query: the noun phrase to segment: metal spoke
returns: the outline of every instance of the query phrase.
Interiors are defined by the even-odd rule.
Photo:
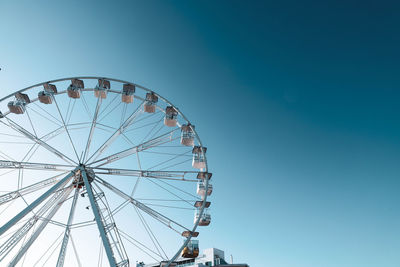
[[[191,152],[191,149],[187,151],[180,154],[175,155],[175,156],[164,161],[156,164],[148,168],[149,170],[152,169],[153,169],[166,163],[171,162],[171,161],[180,157],[187,156],[187,154]],[[191,161],[191,159],[185,159],[184,161],[177,164],[174,164],[169,167],[172,167],[178,165],[181,163],[188,162],[186,161]]]
[[[57,125],[57,126],[61,126],[62,122],[61,122],[55,117],[37,104],[38,103],[33,102],[33,104],[39,108],[39,109],[43,111],[49,116],[49,117],[43,115],[44,114],[42,114],[34,109],[33,108],[32,106],[28,105],[27,107],[34,112],[40,116]],[[56,120],[55,121],[51,120],[52,119],[48,118],[51,117]]]
[[[77,101],[74,99],[71,110],[70,111],[69,117],[67,116],[66,115],[67,120],[67,124],[69,124],[70,121],[75,107],[75,105]]]
[[[136,181],[131,193],[130,196],[133,197],[137,189],[137,187],[141,179],[142,175],[142,170],[139,154],[138,152],[136,155],[138,166],[140,171],[140,175]]]
[[[5,159],[16,160],[6,154],[4,152],[0,151],[0,156]]]
[[[101,116],[98,121],[102,121],[117,108],[117,107],[121,104],[117,102],[115,106],[108,111],[107,112],[105,115],[103,115],[105,112],[117,98],[119,95],[120,94],[115,94],[114,98],[109,103],[104,109],[100,112],[99,117]]]
[[[27,169],[40,170],[61,171],[66,171],[70,170],[72,166],[71,165],[55,164],[42,163],[26,162],[12,161],[4,160],[0,160],[0,169]]]
[[[5,242],[0,246],[0,261],[2,261],[7,255],[15,246],[32,228],[40,218],[44,214],[52,207],[59,202],[60,198],[64,195],[64,190],[59,190],[55,192],[52,198],[49,199],[44,206],[42,206],[36,214],[32,217],[21,227]],[[18,221],[14,221],[12,225],[16,225]]]
[[[19,221],[41,203],[46,199],[54,192],[58,189],[62,187],[76,174],[73,170],[72,172],[65,177],[38,198],[34,201],[27,207],[10,220],[0,228],[0,236],[2,235],[16,223]]]
[[[81,96],[82,102],[84,106],[84,108],[85,108],[88,115],[89,119],[92,118],[88,105],[85,99],[84,93],[82,92]]]
[[[147,249],[150,253],[151,252],[162,259],[163,259],[162,255],[161,255],[149,248],[143,244],[126,233],[121,230],[120,230],[122,237],[123,237],[130,243],[152,258],[156,261],[158,262],[160,260],[155,258],[145,250],[143,248]],[[140,245],[137,245],[138,244]],[[143,247],[140,247],[141,246]]]
[[[138,145],[122,151],[103,158],[95,161],[88,164],[89,166],[93,164],[99,164],[95,167],[99,167],[101,166],[115,161],[147,149],[170,142],[176,139],[177,138],[172,138],[173,133],[177,130],[176,129],[169,132],[147,141]]]
[[[34,266],[38,266],[36,265],[43,259],[53,246],[55,246],[55,247],[54,249],[53,247],[53,250],[50,254],[51,257],[52,252],[53,254],[58,245],[56,246],[54,245],[56,245],[57,241],[61,238],[62,234],[61,232],[58,236],[53,242],[41,256],[34,264]],[[50,258],[48,257],[45,262],[44,262],[42,266],[45,266],[45,264],[48,260]]]
[[[92,169],[98,174],[124,176],[142,177],[160,179],[172,180],[192,182],[199,182],[195,179],[186,179],[185,176],[189,174],[199,174],[195,171],[161,171],[139,170],[121,169],[113,168],[93,167]]]
[[[63,125],[64,128],[68,136],[70,142],[74,151],[78,161],[79,161],[79,157],[77,153],[76,149],[74,145],[71,137],[66,125],[65,121],[63,117],[60,109],[57,102],[55,97],[54,96],[53,94],[52,97],[56,105],[57,109],[62,121]]]
[[[96,200],[101,196],[97,195],[94,195],[91,183],[89,182],[85,168],[80,168],[81,172],[90,202],[92,210],[93,211],[98,228],[107,256],[110,266],[113,267],[121,266],[123,265],[118,265],[110,241],[109,234],[110,226],[104,224],[103,218]],[[125,260],[127,265],[129,264],[126,259],[122,259],[123,261]]]
[[[71,192],[73,188],[71,185],[70,187],[65,190],[64,191],[62,196],[46,217],[41,223],[35,231],[30,238],[19,251],[18,253],[13,259],[9,266],[15,266],[18,262],[23,256],[29,248],[41,233],[47,225],[48,223],[51,219],[56,213],[64,202],[65,200]]]
[[[70,158],[54,148],[39,138],[33,135],[28,131],[10,119],[7,118],[8,122],[9,120],[10,125],[6,124],[2,121],[0,121],[1,122],[9,127],[13,128],[13,129],[22,134],[36,143],[40,145],[44,148],[53,153],[68,163],[77,164],[76,162],[71,159]]]
[[[33,123],[29,115],[28,109],[27,111],[26,109],[26,114],[27,116],[33,131],[35,136],[37,136],[37,133],[33,125]]]
[[[176,231],[176,230],[172,228],[172,225],[175,225],[185,230],[190,231],[189,229],[175,221],[160,213],[154,210],[123,192],[102,179],[100,177],[96,176],[95,180],[115,193],[124,199],[128,201],[138,208],[145,212],[163,224],[172,229]]]
[[[114,133],[111,137],[109,137],[107,141],[101,145],[98,149],[86,162],[93,158],[95,159],[99,156],[115,141],[117,137],[125,131],[134,121],[137,117],[142,111],[141,107],[143,106],[144,100],[142,103],[124,122]]]
[[[76,205],[79,194],[79,187],[76,187],[73,199],[71,206],[70,212],[67,224],[65,231],[64,236],[61,247],[56,267],[62,267],[64,264],[65,257],[68,243],[70,237],[71,225],[73,221],[74,213],[75,213]]]
[[[155,238],[153,233],[147,223],[144,219],[142,215],[136,206],[133,206],[133,207],[137,214],[142,224],[145,229],[145,230],[153,244],[156,249],[161,256],[161,253],[159,247],[160,247],[163,252],[164,252],[159,244],[158,240],[156,239]],[[163,256],[161,257],[164,259],[165,259]],[[157,245],[158,243],[158,247]]]
[[[82,266],[79,258],[79,254],[77,252],[76,245],[75,247],[75,242],[73,240],[72,234],[70,237],[71,239],[71,243],[74,251],[74,255],[75,254],[78,265],[80,267]]]
[[[44,180],[39,182],[20,189],[18,190],[7,193],[0,196],[0,205],[2,205],[13,200],[23,196],[30,193],[37,191],[44,188],[44,187],[57,183],[60,179],[58,178],[66,173],[62,173],[62,174],[57,175]]]
[[[83,159],[82,162],[85,162],[85,160],[88,156],[89,151],[95,127],[96,127],[97,118],[99,113],[100,105],[101,107],[102,100],[101,96],[99,96],[97,102],[95,112],[93,116],[92,124],[90,130],[86,146]]]

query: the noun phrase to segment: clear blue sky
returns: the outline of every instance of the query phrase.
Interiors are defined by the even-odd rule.
[[[384,1],[140,1],[113,2],[80,1],[0,1],[0,93],[5,95],[29,85],[47,80],[77,75],[98,75],[130,80],[149,87],[172,101],[194,122],[203,142],[208,148],[209,166],[213,173],[214,187],[211,227],[201,232],[200,244],[202,248],[213,246],[233,255],[235,262],[247,262],[253,267],[362,267],[377,266],[394,267],[400,265],[400,178],[400,29],[399,3]]]

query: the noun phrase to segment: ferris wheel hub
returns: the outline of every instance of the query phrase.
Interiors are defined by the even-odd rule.
[[[84,182],[82,174],[83,170],[86,173],[89,183],[92,183],[95,177],[94,171],[90,168],[88,168],[83,164],[79,164],[79,169],[76,171],[75,176],[73,182],[74,188],[79,187],[77,188],[81,188],[84,186]]]

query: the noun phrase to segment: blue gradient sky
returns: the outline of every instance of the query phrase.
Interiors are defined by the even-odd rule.
[[[213,246],[225,250],[227,255],[233,254],[234,262],[247,262],[253,267],[296,267],[323,266],[358,267],[379,266],[392,267],[400,265],[400,194],[400,108],[400,49],[400,5],[384,1],[322,1],[142,1],[119,2],[71,1],[0,1],[0,91],[3,96],[23,87],[50,79],[79,75],[99,75],[133,81],[153,89],[177,105],[195,125],[203,142],[208,148],[209,166],[213,173],[214,187],[211,227],[201,232],[200,244],[202,248]]]

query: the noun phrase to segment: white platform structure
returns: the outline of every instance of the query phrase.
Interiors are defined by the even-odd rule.
[[[172,264],[169,266],[180,267],[207,267],[211,266],[222,267],[249,267],[249,265],[244,263],[228,263],[225,259],[225,255],[224,251],[216,248],[208,248],[203,250],[203,253],[198,256],[198,257],[193,259],[179,258]],[[142,262],[138,262],[136,267],[164,267],[164,262],[158,263],[146,264]]]

